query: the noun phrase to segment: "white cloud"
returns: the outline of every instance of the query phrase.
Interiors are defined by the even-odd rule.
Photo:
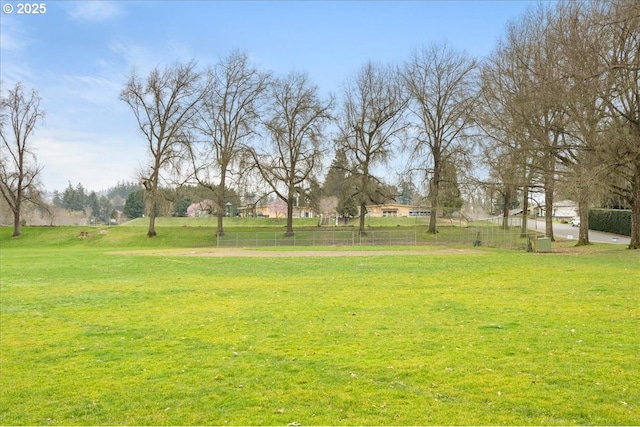
[[[0,49],[3,53],[8,52],[19,52],[28,46],[31,42],[25,29],[21,26],[19,21],[15,19],[10,19],[13,17],[7,17],[0,21]]]
[[[16,83],[21,82],[25,84],[29,88],[39,89],[34,82],[36,78],[29,65],[25,60],[17,58],[12,58],[9,60],[7,55],[1,54],[2,58],[1,85],[3,91],[11,87]]]
[[[146,160],[145,145],[134,139],[135,135],[114,134],[98,135],[85,135],[81,133],[56,130],[42,130],[34,140],[38,162],[44,167],[41,180],[47,190],[64,190],[69,181],[74,185],[80,182],[85,188],[97,191],[114,186],[118,181],[135,179],[135,174],[139,164]]]
[[[113,42],[109,46],[110,50],[124,60],[126,64],[125,72],[128,78],[131,69],[135,68],[136,72],[141,75],[146,75],[152,69],[162,62],[164,58],[160,52],[154,52],[140,45],[123,40],[118,40]]]
[[[171,62],[176,61],[182,61],[187,62],[194,58],[195,56],[188,46],[181,42],[175,39],[169,39],[167,42],[167,47],[169,52],[171,56]]]
[[[81,108],[90,109],[94,112],[99,111],[108,112],[117,111],[121,111],[124,105],[119,99],[119,94],[124,84],[124,80],[117,81],[100,75],[65,75],[62,80],[64,84],[63,89],[63,95],[66,102],[75,104]]]
[[[32,83],[33,76],[28,61],[25,60],[24,53],[33,42],[28,31],[16,20],[11,17],[7,17],[0,21],[0,55],[2,59],[1,73],[2,83],[2,87],[8,87],[20,81],[28,85]]]
[[[72,5],[68,12],[69,16],[73,21],[94,23],[109,20],[120,16],[125,12],[119,3],[114,1],[78,1]]]

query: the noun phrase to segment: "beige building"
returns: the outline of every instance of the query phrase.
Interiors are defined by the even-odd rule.
[[[250,217],[257,216],[273,218],[286,218],[287,212],[286,205],[278,207],[271,205],[256,205],[254,209],[253,205],[249,207],[245,206],[238,209],[239,216],[244,217]],[[313,209],[308,207],[293,206],[293,218],[315,218],[317,215]]]
[[[431,209],[423,206],[408,205],[392,203],[377,205],[367,205],[367,214],[371,217],[411,217],[430,216],[431,212]]]
[[[394,203],[377,205],[367,205],[367,215],[371,217],[425,217],[431,215],[431,209],[423,206],[409,205]],[[286,218],[286,206],[281,206],[277,208],[272,204],[268,205],[258,205],[254,208],[245,206],[238,209],[238,214],[243,217],[247,217],[260,216],[274,218]],[[316,218],[318,215],[312,208],[295,206],[293,209],[293,218]]]

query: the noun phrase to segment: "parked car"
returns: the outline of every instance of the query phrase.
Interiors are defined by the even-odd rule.
[[[571,225],[574,227],[579,227],[580,225],[580,218],[575,218],[571,220]]]

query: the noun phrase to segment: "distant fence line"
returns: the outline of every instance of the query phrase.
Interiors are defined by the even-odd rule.
[[[281,246],[343,246],[384,245],[417,245],[417,233],[416,229],[406,230],[379,230],[362,233],[355,230],[340,230],[296,231],[293,236],[287,236],[282,232],[265,231],[251,232],[226,232],[224,236],[218,236],[217,247],[258,247]]]
[[[490,225],[462,227],[453,226],[439,227],[439,232],[435,234],[429,234],[426,227],[405,228],[396,230],[371,230],[361,233],[357,230],[323,230],[311,231],[305,230],[295,231],[293,236],[286,236],[283,231],[228,232],[217,238],[217,247],[267,247],[290,246],[369,246],[396,245],[400,246],[409,245],[466,245],[495,247],[517,249],[526,249],[528,238],[532,238],[536,233],[521,234],[519,229],[515,228],[504,229]]]

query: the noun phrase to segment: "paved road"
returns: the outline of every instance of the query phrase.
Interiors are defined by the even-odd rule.
[[[589,240],[594,243],[608,243],[630,245],[630,237],[590,230],[589,231]],[[577,239],[578,237],[579,231],[577,227],[573,227],[569,224],[560,223],[554,222],[553,226],[554,236],[558,238],[568,238]],[[536,220],[529,220],[528,225],[529,229],[536,230],[542,232],[546,230],[544,218]]]

